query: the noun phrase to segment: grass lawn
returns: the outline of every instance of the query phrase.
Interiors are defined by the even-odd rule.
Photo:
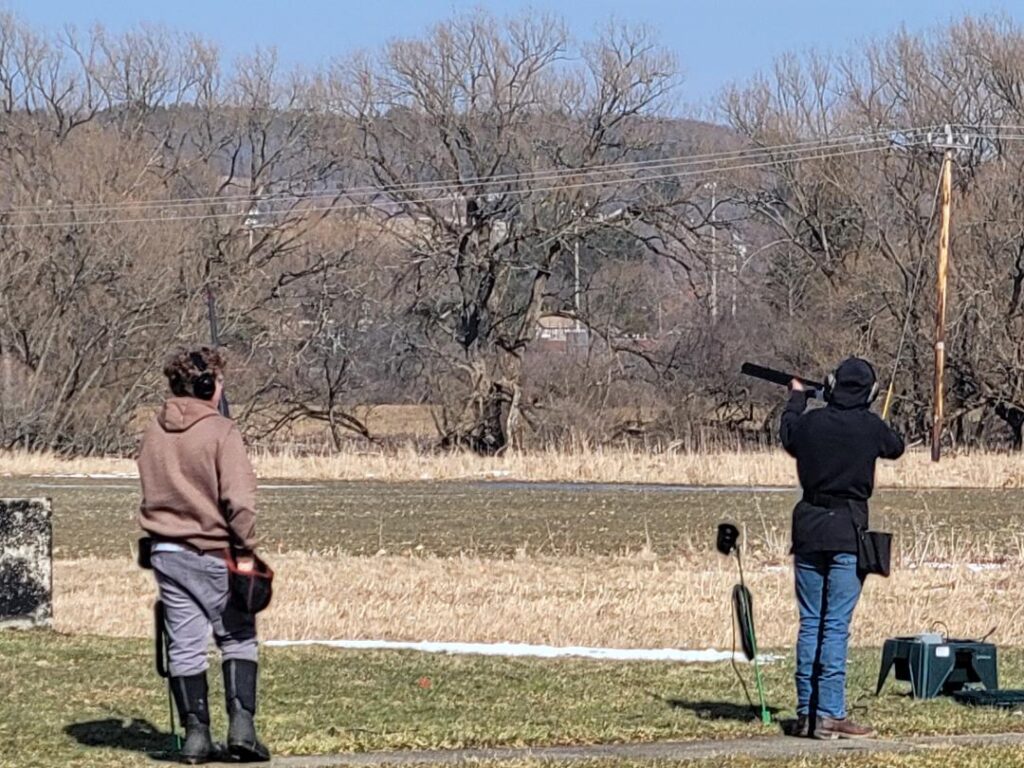
[[[729,768],[993,768],[1022,768],[1024,764],[1024,751],[1012,748],[978,749],[957,748],[923,753],[833,756],[822,758],[809,758],[767,759],[749,757],[717,758],[713,761],[620,761],[594,760],[563,764],[536,760],[494,763],[484,762],[474,764],[474,768],[658,768]]]
[[[763,735],[766,729],[749,718],[741,691],[729,665],[688,665],[454,657],[398,652],[350,652],[307,648],[264,650],[260,722],[264,737],[278,755],[412,748],[568,744],[669,739],[724,738]],[[150,764],[147,756],[167,749],[167,691],[152,669],[150,643],[137,640],[11,632],[0,634],[0,766],[129,766]],[[969,710],[946,700],[913,702],[892,682],[879,699],[872,697],[878,651],[857,651],[852,661],[850,687],[854,714],[877,726],[884,736],[1024,731],[1024,718],[996,711]],[[858,757],[803,764],[866,766],[1024,766],[1024,757],[1009,749],[990,749],[903,756]],[[770,665],[765,672],[769,696],[780,717],[791,716],[791,661]],[[1024,651],[1010,650],[1001,657],[1001,679],[1006,687],[1020,686],[1024,678]],[[224,732],[219,676],[211,676],[211,699],[216,733]],[[718,765],[753,766],[753,761],[737,758]]]
[[[615,555],[650,547],[659,553],[718,557],[713,550],[715,525],[727,518],[743,528],[747,555],[762,552],[785,558],[791,512],[799,491],[792,485],[778,490],[690,491],[653,486],[618,487],[577,484],[454,482],[390,483],[375,481],[288,484],[266,480],[258,495],[258,529],[264,552],[297,551],[357,555],[416,553],[444,557],[466,554],[483,558],[508,558],[518,554],[557,556]],[[871,524],[894,533],[897,562],[953,558],[978,562],[1022,556],[1019,540],[1001,533],[1017,525],[1017,489],[967,489],[899,490],[886,488],[874,495]],[[127,556],[140,534],[134,518],[139,502],[138,480],[0,476],[0,497],[52,497],[54,514],[54,554],[59,560],[87,556],[114,558]]]

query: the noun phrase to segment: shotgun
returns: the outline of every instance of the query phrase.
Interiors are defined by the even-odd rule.
[[[740,372],[745,375],[779,385],[788,387],[792,380],[797,380],[818,399],[822,399],[825,387],[823,383],[811,380],[797,375],[758,365],[748,362],[743,362]]]

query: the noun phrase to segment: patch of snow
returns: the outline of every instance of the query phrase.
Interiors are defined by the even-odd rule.
[[[592,647],[553,646],[515,643],[413,642],[378,640],[269,640],[262,644],[272,647],[318,646],[350,650],[409,650],[430,653],[462,654],[513,657],[558,658],[583,658],[597,660],[636,661],[668,661],[686,663],[713,663],[733,660],[734,656],[732,652],[713,649],[689,650],[668,648],[648,649],[627,649]],[[782,657],[761,654],[758,660],[763,663],[770,663]],[[746,663],[746,658],[737,652],[734,660]]]
[[[934,570],[952,570],[957,566],[952,563],[940,561],[926,561],[920,564],[914,563],[909,563],[905,567],[910,570],[915,570],[919,568],[928,568]],[[1006,566],[1001,563],[993,563],[969,563],[964,566],[970,571],[976,573],[987,571],[993,571],[1004,570]]]
[[[1004,565],[999,563],[972,563],[967,565],[968,570],[976,573],[986,571],[995,571],[1004,569]]]
[[[102,488],[121,489],[134,489],[138,488],[138,484],[108,483],[92,483],[88,484],[80,483],[33,483],[31,487],[35,489],[84,489],[93,490]]]
[[[99,480],[122,479],[138,479],[138,472],[113,472],[111,473],[43,473],[30,475],[35,478],[72,479],[92,479]]]

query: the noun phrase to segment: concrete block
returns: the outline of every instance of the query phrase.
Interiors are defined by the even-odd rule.
[[[0,499],[0,628],[50,626],[52,619],[52,534],[51,503],[49,499]]]

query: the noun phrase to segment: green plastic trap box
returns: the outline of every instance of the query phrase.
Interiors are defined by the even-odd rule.
[[[951,640],[936,634],[923,634],[915,636],[892,638],[885,641],[876,694],[880,692],[891,670],[895,669],[895,679],[910,682],[913,698],[928,699],[943,695],[950,696],[966,687],[980,685],[990,692],[998,689],[997,648],[991,643],[969,640]]]

